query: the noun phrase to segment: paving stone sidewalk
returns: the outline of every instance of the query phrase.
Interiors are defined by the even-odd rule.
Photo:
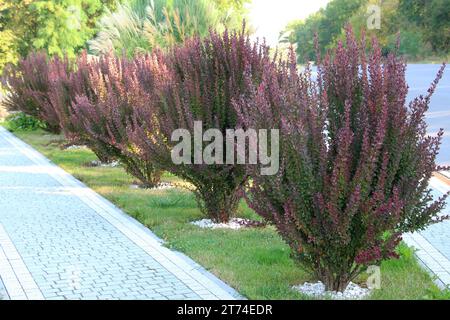
[[[182,254],[167,249],[153,233],[77,180],[50,162],[40,154],[0,127],[0,295],[12,299],[232,299],[241,298],[237,292]]]
[[[8,294],[7,296],[6,288],[5,288],[3,283],[0,277],[0,300],[8,300],[9,298]]]
[[[403,237],[405,242],[410,246],[416,248],[416,255],[420,262],[435,278],[436,283],[442,288],[450,287],[450,220],[446,220],[446,221],[436,224],[430,226],[425,230],[419,233],[407,234]],[[435,177],[430,180],[430,185],[433,189],[433,196],[437,198],[450,191],[450,186]],[[444,215],[450,215],[450,200],[447,200],[447,205],[441,214]]]

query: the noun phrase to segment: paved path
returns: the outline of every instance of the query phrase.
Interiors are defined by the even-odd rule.
[[[440,153],[437,159],[439,163],[449,165],[450,163],[450,69],[448,65],[446,70],[432,98],[429,111],[427,113],[428,130],[430,134],[435,134],[442,127],[445,131]],[[440,67],[440,64],[409,64],[407,68],[406,76],[409,87],[408,100],[409,101],[421,94],[426,94],[427,90],[434,79]]]
[[[422,265],[426,268],[436,277],[436,281],[441,288],[444,288],[450,285],[450,220],[432,225],[422,232],[418,233],[404,235],[404,240],[408,245],[417,248],[416,255]],[[450,186],[439,179],[433,177],[430,182],[430,185],[433,189],[435,197],[438,197],[450,191]],[[447,205],[441,214],[446,215],[450,215],[450,200],[447,200]]]
[[[0,274],[6,293],[0,284],[0,296],[5,293],[9,299],[229,299],[240,298],[236,292],[185,256],[163,247],[160,240],[146,228],[65,172],[51,163],[41,155],[0,127]]]
[[[418,248],[416,255],[423,265],[431,271],[437,278],[437,282],[443,287],[450,285],[450,220],[445,222],[431,226],[421,233],[416,233],[412,235],[405,235],[404,239],[409,245]],[[438,158],[438,163],[445,165],[450,165],[450,70],[448,66],[431,101],[430,108],[427,114],[428,131],[432,136],[441,128],[445,129],[445,133]],[[408,97],[408,101],[421,94],[426,94],[428,88],[435,77],[440,65],[434,64],[409,64],[406,75],[408,83],[410,87]],[[435,178],[430,180],[430,185],[434,190],[435,196],[440,196],[450,190],[450,186]],[[446,214],[450,214],[450,200],[444,212]]]

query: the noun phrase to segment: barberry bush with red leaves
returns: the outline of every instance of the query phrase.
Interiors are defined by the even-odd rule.
[[[171,157],[172,148],[178,143],[171,141],[172,133],[178,129],[186,129],[193,138],[195,130],[194,121],[202,121],[203,132],[209,129],[217,129],[225,136],[226,130],[236,128],[237,116],[231,101],[250,94],[249,87],[261,81],[263,67],[270,59],[267,46],[252,43],[243,30],[238,33],[225,32],[221,34],[211,32],[209,36],[203,39],[196,37],[164,54],[158,54],[162,77],[152,99],[147,99],[147,105],[141,108],[135,108],[135,123],[130,127],[129,134],[137,149],[142,152],[142,156],[152,159],[165,170],[183,179],[192,185],[202,212],[216,222],[226,222],[235,215],[242,196],[242,188],[248,179],[244,164],[226,164],[224,151],[222,164],[196,163],[193,151],[191,163],[175,164]],[[139,84],[148,92],[155,89],[144,66],[144,70],[141,74]],[[202,142],[202,151],[211,142]]]
[[[339,43],[336,49],[322,58],[317,56],[318,72],[315,76],[309,66],[301,72],[297,69],[295,53],[291,52],[289,61],[265,67],[262,84],[254,87],[251,99],[240,99],[234,104],[242,126],[247,128],[280,130],[280,171],[274,176],[261,176],[259,166],[247,166],[252,181],[246,191],[246,198],[250,206],[260,215],[275,225],[280,235],[291,247],[293,257],[309,269],[315,277],[323,282],[328,290],[343,291],[367,266],[379,264],[382,260],[396,257],[395,250],[401,239],[403,233],[420,230],[447,217],[438,216],[446,197],[434,200],[427,184],[434,171],[442,169],[435,164],[443,133],[442,129],[436,136],[427,136],[425,117],[432,96],[446,65],[441,68],[426,95],[416,98],[408,106],[406,99],[408,88],[405,78],[406,62],[392,53],[384,59],[375,39],[370,49],[364,47],[365,40],[358,42],[348,27],[346,43]]]
[[[5,99],[2,103],[9,112],[20,111],[28,115],[36,118],[40,120],[44,123],[44,129],[53,133],[60,133],[59,119],[57,114],[49,101],[49,92],[52,86],[52,82],[50,76],[50,61],[45,52],[34,52],[29,54],[26,58],[21,59],[16,65],[8,65],[4,70],[2,76],[2,85],[7,92]]]
[[[72,128],[77,128],[83,138],[92,149],[113,159],[119,160],[127,172],[138,179],[145,188],[155,187],[160,182],[161,172],[156,166],[154,161],[138,150],[133,144],[129,138],[128,132],[135,110],[143,108],[152,101],[155,87],[159,72],[158,66],[153,59],[153,55],[139,56],[131,60],[124,57],[120,58],[109,53],[86,65],[88,87],[88,92],[76,95],[71,107],[73,111],[70,116],[69,121]],[[78,75],[74,81],[84,82],[82,75]],[[141,81],[146,77],[148,87],[144,88]]]

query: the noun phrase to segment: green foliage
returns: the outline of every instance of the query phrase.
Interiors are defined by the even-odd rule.
[[[350,23],[359,37],[363,30],[366,34],[367,45],[370,45],[372,36],[376,36],[385,55],[395,49],[397,44],[397,33],[400,33],[401,39],[399,53],[405,55],[408,59],[417,60],[432,56],[443,56],[448,55],[450,48],[450,12],[447,0],[432,0],[428,1],[416,0],[332,0],[325,8],[302,21],[295,21],[290,23],[284,32],[289,33],[287,41],[297,45],[297,51],[300,61],[311,60],[315,57],[314,34],[317,33],[319,48],[322,54],[328,49],[335,48],[338,41],[345,38],[344,25]],[[381,6],[381,29],[367,30],[368,8],[371,4]]]
[[[46,51],[50,56],[55,54],[62,56],[66,54],[72,58],[85,46],[86,41],[96,33],[96,21],[104,12],[106,8],[113,8],[117,5],[115,0],[25,0],[21,1],[13,0],[0,0],[0,72],[7,63],[16,63],[20,57],[25,57],[30,52],[37,49]]]
[[[449,287],[445,288],[447,289],[441,290],[437,287],[430,287],[427,291],[427,293],[424,297],[424,299],[431,300],[450,300],[450,289]]]
[[[400,35],[401,39],[400,45],[398,53],[407,57],[407,58],[416,60],[427,55],[432,51],[430,46],[426,42],[422,30],[403,14],[398,10],[399,6],[399,0],[386,0],[381,3],[381,28],[377,29],[367,30],[367,6],[370,4],[380,4],[375,0],[368,0],[366,4],[360,7],[349,20],[357,35],[360,36],[363,31],[366,33],[366,45],[370,47],[373,36],[377,38],[385,54],[396,50],[398,34]],[[343,31],[337,40],[345,39]],[[335,41],[327,46],[333,47],[338,43]]]
[[[7,47],[2,46],[2,59],[3,61],[3,55],[7,53],[11,57],[8,62],[16,62],[22,56],[26,56],[31,46],[31,41],[35,29],[35,25],[32,10],[30,9],[34,0],[15,1],[13,0],[0,0],[0,30],[3,39],[7,43]],[[0,65],[0,72],[4,65]],[[8,38],[3,38],[6,35]]]
[[[41,121],[34,117],[27,115],[23,112],[20,112],[9,115],[6,119],[7,128],[12,132],[20,130],[23,131],[33,131],[41,128],[45,128],[45,124]]]
[[[251,3],[252,0],[213,0],[217,7],[221,13],[221,18],[224,24],[230,29],[237,28],[241,27],[243,21],[246,17],[248,13],[247,4]]]
[[[319,46],[322,52],[340,35],[343,27],[348,19],[361,7],[365,0],[333,0],[325,8],[310,16],[305,20],[292,22],[286,31],[290,32],[289,41],[297,45],[297,51],[299,59],[309,61],[315,58],[314,36],[317,32]]]
[[[244,5],[251,2],[251,0],[213,0],[218,7],[218,8],[224,12],[231,10],[241,11],[245,10]]]
[[[17,60],[17,54],[15,54],[14,45],[14,40],[15,38],[13,32],[10,30],[2,30],[4,31],[0,31],[0,74],[5,65],[6,65],[10,63],[15,63]]]
[[[424,31],[422,33],[427,42],[431,44],[434,52],[447,54],[450,50],[450,3],[446,0],[429,0],[425,1],[421,0],[400,0],[399,5],[399,11]]]
[[[36,16],[35,22],[38,27],[36,32],[35,37],[32,41],[32,47],[39,49],[46,49],[51,56],[55,54],[62,56],[65,52],[69,57],[74,57],[76,53],[92,35],[94,31],[87,23],[89,13],[95,12],[100,3],[96,0],[85,1],[68,0],[64,1],[37,1],[32,4],[31,9]]]
[[[405,56],[409,59],[419,59],[423,57],[426,57],[431,50],[430,46],[424,41],[423,36],[415,27],[410,30],[403,30],[400,35],[401,37],[401,41],[399,49],[399,53]],[[396,47],[397,35],[391,35],[387,37],[387,43],[385,47],[386,51],[390,52],[395,51]]]

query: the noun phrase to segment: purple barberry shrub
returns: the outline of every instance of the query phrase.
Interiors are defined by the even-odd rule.
[[[2,103],[6,107],[8,111],[20,111],[41,120],[45,125],[46,130],[53,133],[59,133],[60,129],[58,116],[49,102],[49,92],[51,88],[51,82],[49,76],[49,59],[45,52],[34,52],[22,59],[15,65],[8,65],[5,69],[2,76],[2,84],[7,92],[5,99]]]
[[[427,136],[425,117],[431,97],[444,70],[444,65],[425,96],[420,96],[407,105],[406,100],[408,88],[405,78],[406,62],[392,53],[385,60],[375,39],[370,50],[364,47],[364,39],[359,44],[348,27],[346,43],[339,43],[337,48],[323,58],[317,57],[318,69],[316,76],[308,66],[302,73],[297,69],[295,54],[291,52],[290,61],[266,66],[262,83],[254,87],[252,99],[242,98],[234,103],[243,128],[280,129],[280,170],[275,176],[261,176],[259,166],[248,166],[251,184],[246,190],[246,197],[249,204],[257,213],[275,225],[279,233],[292,249],[292,255],[324,283],[327,290],[343,291],[367,266],[379,264],[383,260],[396,256],[396,249],[403,233],[420,230],[445,218],[438,214],[443,207],[446,196],[434,201],[427,183],[434,171],[442,169],[435,164],[443,133],[442,129],[436,136]]]
[[[152,98],[141,86],[138,72],[144,72],[142,68],[144,64],[146,75],[153,86],[159,72],[156,65],[152,63],[151,56],[137,57],[131,61],[124,57],[120,58],[108,53],[95,61],[91,61],[88,71],[89,92],[76,96],[72,104],[73,112],[70,118],[73,127],[80,128],[83,133],[83,138],[91,148],[99,153],[106,154],[111,158],[118,160],[128,173],[137,178],[145,188],[153,188],[160,182],[161,172],[155,165],[153,161],[138,151],[130,141],[127,130],[132,121],[133,110],[143,108]],[[154,92],[150,87],[148,92]]]
[[[222,34],[211,32],[209,36],[203,39],[197,37],[189,40],[185,43],[170,50],[165,54],[159,54],[162,75],[152,99],[148,101],[146,107],[136,109],[136,122],[130,129],[130,134],[137,148],[144,156],[155,160],[161,167],[187,181],[193,188],[202,212],[214,221],[226,222],[235,214],[242,196],[242,188],[247,180],[245,165],[225,164],[225,151],[222,163],[209,164],[196,162],[192,151],[190,163],[175,164],[170,155],[177,142],[171,140],[172,134],[176,129],[186,129],[194,138],[194,121],[201,121],[203,133],[209,129],[218,129],[224,137],[227,129],[236,129],[237,115],[232,105],[233,100],[250,94],[249,85],[260,82],[264,65],[269,58],[267,48],[263,45],[253,44],[243,31],[239,33],[230,33],[226,31]],[[148,92],[154,89],[153,81],[143,65],[139,76],[141,85]],[[201,151],[211,142],[201,142]]]

